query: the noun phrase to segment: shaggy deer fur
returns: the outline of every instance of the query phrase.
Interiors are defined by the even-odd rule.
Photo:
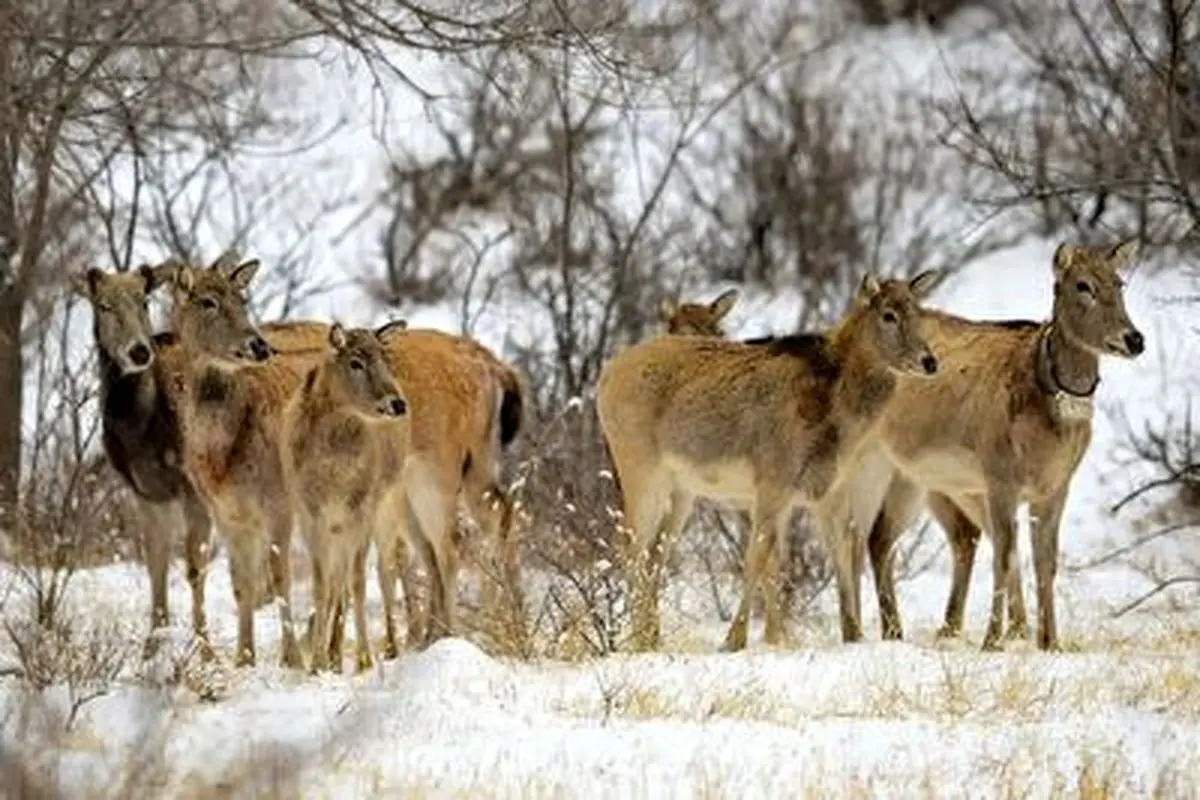
[[[1017,506],[1030,502],[1038,605],[1038,646],[1043,649],[1058,648],[1054,602],[1060,523],[1071,480],[1091,440],[1092,398],[1097,387],[1100,355],[1135,358],[1144,351],[1144,337],[1127,316],[1119,270],[1136,255],[1135,242],[1110,248],[1061,243],[1053,255],[1054,291],[1053,317],[1047,322],[978,322],[936,312],[931,316],[929,337],[944,365],[936,380],[901,382],[885,411],[878,441],[891,467],[900,469],[891,482],[879,484],[887,493],[881,513],[858,511],[855,518],[874,519],[869,544],[885,637],[902,636],[890,561],[894,543],[917,511],[922,494],[945,529],[954,554],[954,572],[943,634],[959,633],[979,529],[988,529],[994,546],[993,599],[983,648],[999,647],[1006,594],[1010,593],[1010,634],[1025,635],[1025,617],[1014,550]],[[879,508],[871,496],[880,490],[868,488],[859,492],[854,505]]]
[[[405,541],[418,551],[429,572],[431,590],[429,620],[417,620],[418,609],[407,599],[413,597],[411,577],[404,580],[411,641],[419,644],[451,633],[458,560],[454,536],[455,511],[460,495],[490,540],[499,542],[508,582],[515,594],[519,589],[519,555],[512,531],[512,507],[498,480],[500,452],[516,438],[522,419],[522,386],[514,370],[475,341],[434,330],[409,329],[388,337],[385,354],[411,408],[411,441],[405,479],[411,512],[402,520],[404,537],[379,544],[379,579],[388,621],[387,658],[398,654],[398,646],[392,633],[397,569],[405,560],[400,545]],[[322,322],[290,323],[286,332],[263,326],[281,352],[309,348],[328,337],[328,326]],[[340,626],[340,605],[333,620],[335,635]]]
[[[738,297],[738,290],[730,289],[720,295],[710,303],[680,303],[667,299],[663,300],[659,309],[659,318],[665,325],[667,334],[708,336],[716,338],[726,338],[721,323],[732,309]]]
[[[921,314],[917,299],[936,281],[936,273],[926,272],[909,282],[864,278],[849,314],[827,335],[806,334],[748,342],[731,342],[705,337],[663,335],[632,346],[604,365],[598,388],[598,415],[623,492],[626,524],[632,529],[627,564],[649,559],[648,569],[634,569],[634,644],[640,648],[655,648],[659,640],[658,593],[662,561],[685,523],[696,497],[702,496],[752,511],[753,532],[744,560],[745,585],[739,607],[726,639],[726,649],[744,649],[750,608],[772,548],[780,546],[795,505],[813,507],[838,569],[844,639],[861,638],[856,599],[848,593],[856,576],[853,540],[825,524],[833,518],[820,502],[838,479],[843,461],[854,453],[896,384],[895,371],[928,374],[937,371],[937,361],[917,330]],[[785,635],[776,579],[772,575],[765,585],[766,638],[778,644]]]
[[[363,329],[344,330],[338,323],[329,328],[330,355],[308,373],[302,386],[285,408],[281,448],[287,481],[312,560],[315,617],[310,640],[310,666],[313,671],[340,667],[340,647],[337,662],[330,664],[334,608],[350,590],[353,599],[356,637],[356,662],[359,670],[368,669],[372,663],[365,609],[365,558],[371,541],[385,542],[395,534],[388,532],[404,512],[403,471],[410,436],[407,406],[384,355],[384,339],[406,325],[400,320],[374,331]]]
[[[248,261],[229,271],[179,266],[173,276],[173,301],[170,317],[177,344],[162,349],[159,356],[169,376],[163,387],[180,420],[182,466],[228,544],[232,580],[238,611],[237,666],[255,663],[253,628],[254,597],[263,554],[267,555],[281,623],[282,664],[298,668],[301,662],[290,606],[290,542],[293,521],[278,444],[283,407],[301,383],[314,356],[307,358],[270,358],[273,351],[248,318],[246,291],[259,266],[257,261]]]

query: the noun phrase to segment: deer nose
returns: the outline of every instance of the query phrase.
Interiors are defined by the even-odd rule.
[[[927,354],[921,358],[921,364],[926,374],[932,375],[936,373],[938,369],[938,360],[931,354]]]
[[[145,367],[150,363],[152,355],[150,348],[144,343],[139,342],[130,347],[127,354],[129,359],[132,364],[138,367]]]
[[[388,410],[391,415],[397,417],[404,416],[407,411],[407,403],[403,398],[395,397],[387,405]]]
[[[1135,356],[1140,355],[1145,350],[1145,343],[1143,335],[1138,330],[1130,330],[1124,334],[1124,343],[1129,353]]]
[[[272,349],[265,339],[260,336],[256,336],[251,341],[249,346],[253,356],[256,361],[265,361],[271,357]]]

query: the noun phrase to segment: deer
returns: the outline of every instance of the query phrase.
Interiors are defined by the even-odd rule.
[[[170,335],[153,333],[148,310],[148,298],[171,277],[172,266],[144,264],[130,272],[106,272],[94,266],[70,278],[72,290],[91,304],[93,340],[97,354],[103,449],[110,464],[135,497],[141,524],[146,565],[150,581],[151,609],[150,634],[146,640],[145,655],[152,654],[155,631],[169,624],[167,581],[173,532],[182,518],[186,529],[187,579],[192,595],[192,629],[205,657],[212,655],[208,642],[204,581],[211,526],[210,518],[181,466],[178,415],[164,393],[157,352],[172,341]]]
[[[847,642],[862,639],[857,600],[850,592],[857,574],[853,539],[834,527],[843,512],[825,506],[824,498],[844,477],[842,468],[864,444],[897,382],[897,373],[929,376],[938,371],[938,361],[919,331],[924,312],[918,303],[940,276],[932,269],[906,281],[864,275],[846,315],[832,330],[744,342],[666,334],[633,345],[606,362],[599,380],[596,411],[621,486],[626,524],[626,563],[649,562],[634,580],[634,649],[653,649],[659,643],[658,585],[664,554],[680,533],[698,496],[751,513],[752,533],[744,558],[742,598],[723,645],[728,651],[745,649],[750,608],[772,551],[782,544],[794,508],[812,509],[837,567],[843,636]],[[780,644],[785,634],[776,579],[763,586],[767,644]]]
[[[339,658],[332,666],[340,668],[340,649],[333,640],[334,608],[348,592],[353,599],[356,640],[356,668],[361,671],[372,667],[365,603],[365,559],[371,542],[386,542],[396,521],[404,512],[403,474],[410,440],[408,405],[383,352],[387,338],[407,326],[401,319],[375,329],[346,329],[336,322],[328,328],[329,354],[309,371],[284,410],[280,444],[286,482],[311,556],[315,611],[310,640],[310,670],[315,673],[330,667],[329,656],[335,651]]]
[[[667,334],[708,336],[716,338],[726,338],[721,323],[732,309],[740,293],[735,289],[729,289],[709,303],[678,302],[664,298],[659,307],[659,321],[663,323]]]
[[[855,516],[869,522],[868,552],[875,579],[884,638],[903,638],[895,592],[892,557],[893,547],[924,501],[945,531],[953,554],[952,587],[939,637],[957,636],[961,631],[968,586],[980,533],[986,529],[993,545],[992,603],[982,649],[1000,648],[1006,599],[1011,625],[1004,638],[1025,638],[1028,632],[1015,549],[1017,507],[1029,503],[1038,608],[1037,646],[1043,650],[1059,650],[1054,595],[1061,520],[1070,485],[1091,441],[1092,401],[1099,382],[1099,361],[1104,355],[1134,360],[1144,352],[1146,341],[1125,308],[1122,272],[1137,255],[1136,240],[1109,247],[1060,242],[1051,257],[1055,296],[1049,321],[977,321],[931,311],[928,336],[943,365],[936,379],[924,381],[901,380],[884,413],[876,442],[892,475],[876,488],[855,486]]]
[[[405,474],[407,505],[396,535],[376,542],[378,575],[385,614],[385,658],[394,658],[400,653],[394,616],[396,575],[404,572],[406,543],[428,570],[431,594],[428,612],[422,615],[411,601],[413,579],[406,578],[404,584],[409,624],[409,641],[420,647],[452,633],[459,557],[454,533],[455,511],[460,497],[488,537],[500,544],[507,581],[516,592],[519,582],[519,554],[511,530],[513,519],[511,502],[499,484],[499,457],[515,438],[522,422],[523,388],[515,371],[476,341],[434,330],[407,328],[387,337],[385,355],[403,391],[411,413],[409,454]],[[305,351],[324,342],[330,333],[328,324],[308,321],[287,323],[286,329],[264,324],[263,331],[282,352]],[[340,600],[333,611],[333,649],[337,649],[343,613]]]
[[[291,611],[290,545],[293,519],[278,442],[283,409],[304,378],[307,364],[317,357],[274,357],[272,348],[249,319],[246,293],[260,265],[254,258],[227,270],[176,264],[171,275],[172,302],[169,317],[175,343],[159,350],[159,360],[166,374],[163,389],[178,418],[181,465],[228,546],[238,620],[235,666],[251,666],[256,660],[253,627],[254,593],[266,553],[281,626],[281,663],[288,668],[302,667]]]

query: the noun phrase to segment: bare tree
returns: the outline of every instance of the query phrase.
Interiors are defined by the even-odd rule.
[[[948,125],[946,138],[986,179],[977,199],[999,209],[1028,209],[1036,213],[1044,231],[1071,224],[1086,234],[1102,225],[1110,236],[1136,236],[1149,246],[1168,244],[1195,248],[1200,202],[1196,195],[1200,167],[1200,18],[1193,0],[1134,0],[1057,0],[1053,3],[1014,2],[1006,35],[1012,52],[1006,69],[1012,91],[997,92],[993,81],[987,87],[964,85],[959,97],[944,109]]]

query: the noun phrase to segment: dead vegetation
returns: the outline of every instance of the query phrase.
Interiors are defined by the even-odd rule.
[[[664,298],[716,300],[716,284],[739,284],[738,312],[769,294],[785,295],[797,329],[820,328],[842,315],[864,270],[907,278],[932,265],[952,270],[1024,234],[1077,225],[1087,236],[1131,234],[1190,256],[1195,224],[1192,130],[1194,16],[1183,3],[1099,4],[1098,23],[1074,0],[1053,3],[1050,12],[1018,1],[996,15],[1035,70],[1028,107],[996,109],[969,85],[946,115],[948,149],[926,140],[923,104],[899,97],[890,112],[917,125],[893,125],[852,106],[855,82],[821,59],[828,40],[799,55],[796,42],[812,28],[794,4],[754,10],[728,3],[667,2],[652,13],[623,6],[569,9],[516,0],[489,10],[304,0],[279,6],[234,5],[199,15],[188,0],[112,5],[99,25],[67,3],[0,7],[0,402],[0,529],[31,602],[8,636],[31,683],[74,682],[84,697],[129,666],[125,652],[64,623],[59,612],[78,569],[115,558],[144,557],[120,484],[97,458],[92,369],[70,353],[60,297],[64,277],[84,262],[129,270],[142,252],[191,258],[215,245],[254,252],[285,230],[253,310],[288,317],[326,286],[313,279],[326,239],[349,235],[328,221],[348,207],[353,192],[306,183],[303,151],[338,126],[281,112],[296,91],[282,56],[325,67],[307,48],[339,47],[388,105],[401,91],[419,99],[441,133],[431,145],[407,142],[390,106],[379,114],[389,184],[383,195],[382,259],[353,274],[380,306],[407,311],[428,303],[450,303],[464,333],[493,339],[520,370],[528,390],[524,429],[502,461],[499,485],[510,488],[526,598],[511,597],[512,553],[486,535],[459,538],[488,597],[465,598],[461,630],[498,654],[583,659],[627,649],[632,607],[618,546],[621,500],[595,416],[595,387],[603,363],[620,349],[657,333]],[[678,554],[662,566],[670,582],[691,584],[729,622],[749,527],[702,508]],[[1179,487],[1166,529],[1195,532],[1188,506],[1195,469],[1189,427],[1140,437],[1140,453],[1162,465],[1161,483]],[[795,617],[831,582],[832,567],[800,519],[789,535],[783,590]],[[940,217],[966,183],[989,208],[1021,211],[1006,234],[967,238]],[[967,6],[999,3],[854,2],[868,26],[922,19],[937,29]],[[225,697],[224,677],[184,648],[169,659],[159,682],[209,701]],[[427,88],[395,54],[435,52],[452,78],[445,87]],[[269,181],[250,179],[246,158],[273,140]],[[1155,574],[1163,588],[1191,580],[1195,562],[1173,562]],[[281,219],[284,199],[319,196],[317,206]],[[954,149],[973,170],[962,182],[944,167]],[[915,536],[899,559],[915,570],[926,561]],[[753,333],[732,312],[720,322],[732,339]],[[525,311],[495,337],[498,309]],[[90,655],[73,666],[49,640]],[[22,430],[21,396],[36,418]],[[188,19],[188,26],[166,30],[166,18]]]

